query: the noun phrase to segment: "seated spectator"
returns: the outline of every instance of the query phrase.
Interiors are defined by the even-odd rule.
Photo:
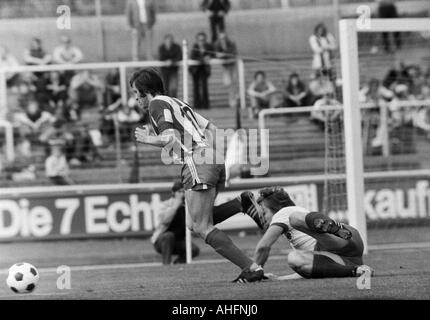
[[[328,76],[332,81],[334,77],[333,70],[333,62],[334,50],[337,48],[336,41],[333,35],[327,31],[326,24],[320,23],[314,27],[314,33],[310,36],[309,41],[310,46],[313,52],[313,57],[312,68],[315,73],[326,72]]]
[[[99,107],[102,105],[103,93],[103,84],[95,74],[88,70],[85,70],[78,73],[72,78],[69,89],[69,96],[71,104],[71,108],[76,111],[79,119],[81,111],[85,108]]]
[[[119,70],[120,69],[117,68],[110,70],[106,76],[105,81],[105,105],[110,105],[114,103],[121,98],[120,76]]]
[[[390,101],[394,95],[392,91],[383,86],[379,80],[375,78],[373,78],[360,90],[359,97],[360,102],[365,103],[373,103],[376,105],[380,105],[381,101]]]
[[[121,140],[124,142],[130,141],[131,134],[134,128],[139,122],[141,119],[141,115],[138,107],[136,103],[136,98],[130,98],[128,103],[124,106],[121,104],[117,111],[117,116],[119,127]]]
[[[275,86],[269,81],[266,78],[266,73],[263,71],[257,71],[254,75],[254,81],[250,85],[248,89],[248,95],[250,96],[251,104],[250,114],[250,118],[257,118],[258,114],[261,109],[269,108],[270,104],[271,96],[276,90]]]
[[[14,67],[19,65],[19,63],[17,59],[10,53],[8,48],[4,45],[0,45],[0,68],[10,67]],[[8,88],[11,87],[15,87],[17,83],[19,80],[19,74],[17,73],[7,73],[6,76],[6,83]]]
[[[49,157],[45,161],[45,171],[46,177],[50,179],[53,184],[58,185],[70,185],[74,184],[73,180],[69,176],[69,167],[65,156],[62,149],[63,147],[63,141],[59,140],[50,140],[51,149],[51,153]]]
[[[308,96],[307,89],[305,85],[301,80],[297,73],[292,73],[289,78],[284,94],[286,107],[293,107],[306,106],[308,102],[307,100]]]
[[[427,139],[429,139],[430,141],[430,107],[428,106],[421,106],[417,111],[414,117],[414,126],[424,131],[427,135]]]
[[[28,65],[46,65],[52,62],[52,56],[46,52],[43,48],[42,41],[38,38],[33,38],[30,43],[30,47],[24,51],[24,62]]]
[[[322,130],[324,129],[327,121],[330,120],[334,120],[342,116],[342,111],[322,111],[320,107],[329,106],[341,106],[341,103],[334,98],[332,90],[327,90],[329,91],[324,92],[322,98],[318,99],[314,104],[314,109],[311,113],[311,119],[319,125]]]
[[[395,86],[398,84],[404,84],[408,82],[409,82],[408,76],[406,72],[406,67],[403,61],[398,59],[396,59],[392,68],[386,74],[382,83],[384,87],[392,91],[393,91]]]
[[[168,95],[172,97],[177,97],[178,92],[179,68],[177,64],[182,58],[182,50],[179,44],[174,41],[173,35],[167,34],[164,38],[163,42],[159,48],[159,61],[169,62],[169,66],[161,68],[161,74],[163,78]]]
[[[327,76],[325,72],[322,72],[317,74],[313,74],[310,82],[309,83],[309,103],[310,105],[314,105],[317,100],[321,99],[325,95],[328,93],[334,95],[336,90],[333,83]]]
[[[236,74],[236,70],[237,48],[235,42],[230,39],[225,32],[220,32],[217,40],[214,45],[215,57],[219,59],[227,60],[229,62],[223,63],[223,84],[228,88],[229,94],[229,103],[230,107],[235,107],[237,103],[237,99]]]
[[[31,156],[31,152],[30,149],[31,143],[46,143],[49,136],[53,130],[53,124],[55,121],[55,117],[48,112],[41,110],[37,101],[31,99],[26,108],[25,112],[22,112],[15,115],[15,122],[19,128],[20,134],[22,141],[22,147],[28,150],[23,152],[29,156]]]
[[[70,37],[63,35],[60,39],[61,44],[54,49],[53,54],[53,62],[57,64],[75,64],[80,63],[83,59],[83,53],[79,47],[73,45]],[[64,77],[67,86],[70,82],[75,73],[73,70],[69,70],[62,73]]]
[[[48,102],[51,113],[55,114],[59,109],[64,107],[68,98],[67,87],[64,79],[59,72],[55,71],[49,73],[49,78],[47,84],[48,98]]]
[[[185,195],[183,186],[181,182],[177,180],[172,187],[172,197],[162,203],[162,206],[158,214],[158,224],[151,238],[151,241],[156,251],[162,255],[162,262],[165,266],[171,264],[173,254],[178,256],[173,263],[185,263],[186,261],[185,223]],[[199,247],[192,242],[192,257],[196,257],[199,253]]]
[[[53,54],[53,61],[58,64],[75,64],[80,63],[83,59],[83,53],[79,47],[73,45],[70,37],[63,35],[60,39],[61,44],[54,49]]]

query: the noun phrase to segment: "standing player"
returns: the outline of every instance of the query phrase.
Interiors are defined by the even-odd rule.
[[[264,226],[265,233],[255,249],[254,260],[256,264],[263,266],[268,259],[271,248],[281,235],[285,235],[294,249],[288,256],[288,264],[300,277],[311,278],[353,277],[362,275],[367,269],[374,273],[371,269],[363,264],[363,243],[359,233],[355,228],[335,221],[323,214],[310,211],[304,208],[296,206],[284,189],[279,187],[273,187],[260,190],[260,196],[256,202],[253,195],[250,191],[242,194],[243,211],[252,216],[259,226]],[[276,279],[284,280],[298,277],[284,276]],[[239,276],[239,282],[248,282],[243,277]]]
[[[157,72],[152,69],[143,69],[133,74],[130,83],[140,107],[146,115],[156,135],[150,135],[148,130],[137,127],[135,133],[135,137],[138,142],[155,146],[166,149],[171,155],[180,160],[183,165],[181,172],[182,182],[185,188],[185,197],[192,225],[186,226],[195,232],[218,253],[242,269],[241,277],[250,282],[259,281],[264,277],[264,271],[239,249],[224,232],[214,227],[213,222],[213,209],[217,191],[225,185],[225,163],[219,164],[215,162],[216,157],[212,157],[213,161],[204,163],[196,162],[195,155],[201,155],[202,150],[213,155],[217,152],[215,142],[209,143],[210,137],[214,138],[217,128],[206,119],[191,109],[187,104],[176,98],[166,96],[163,81]],[[177,145],[181,147],[178,152]]]

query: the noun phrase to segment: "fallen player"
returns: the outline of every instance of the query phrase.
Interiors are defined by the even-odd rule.
[[[374,271],[363,263],[363,243],[359,232],[349,225],[337,222],[322,213],[312,212],[304,208],[296,206],[284,189],[279,187],[261,189],[259,198],[255,200],[254,195],[248,191],[241,194],[243,211],[250,216],[265,233],[256,247],[253,259],[257,265],[264,266],[268,259],[272,245],[283,235],[287,237],[293,249],[288,255],[288,264],[296,273],[279,277],[272,274],[265,274],[266,278],[277,280],[288,280],[305,278],[359,277],[368,270],[372,275]],[[248,281],[241,275],[234,281],[243,283]]]

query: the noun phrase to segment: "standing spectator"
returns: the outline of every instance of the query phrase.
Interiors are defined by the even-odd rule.
[[[69,176],[69,167],[65,156],[62,149],[64,143],[60,140],[54,140],[50,142],[51,146],[51,152],[50,156],[46,159],[45,164],[45,173],[48,178],[56,185],[70,185],[75,184]]]
[[[24,62],[28,65],[46,65],[52,62],[52,56],[45,51],[43,47],[42,42],[39,38],[33,38],[30,43],[30,47],[24,51]]]
[[[204,0],[201,6],[204,11],[208,14],[212,37],[212,43],[214,43],[218,38],[219,33],[225,31],[225,17],[230,9],[231,5],[229,0]]]
[[[153,59],[152,58],[153,27],[156,21],[156,7],[155,0],[128,0],[126,7],[126,15],[128,23],[132,33],[132,58],[134,61],[138,61],[141,47],[145,41],[146,57],[147,60]]]
[[[257,118],[258,114],[261,109],[270,107],[270,97],[276,90],[275,86],[271,82],[266,79],[266,75],[264,71],[257,71],[254,75],[254,81],[250,85],[248,89],[248,93],[251,101],[250,118]]]
[[[294,107],[305,106],[307,103],[307,95],[308,97],[307,89],[305,85],[301,80],[298,74],[294,72],[290,75],[285,91],[285,103],[287,107]]]
[[[313,57],[312,68],[315,73],[320,73],[323,71],[327,72],[328,77],[333,80],[333,52],[336,48],[336,42],[334,36],[328,32],[326,27],[323,23],[319,23],[314,30],[314,34],[310,35],[309,41],[311,48],[313,52]]]
[[[394,0],[378,0],[378,18],[398,18],[399,16],[397,10]],[[391,48],[389,36],[390,34],[387,32],[383,32],[382,37],[384,49],[387,53],[391,52]],[[401,47],[401,37],[400,32],[394,32],[393,34],[396,47],[399,50]]]
[[[8,48],[4,45],[0,45],[0,68],[7,67],[14,67],[19,65],[19,63],[17,59],[10,53]],[[7,73],[6,76],[7,85],[8,87],[12,87],[16,86],[18,81],[19,81],[19,74],[11,73]]]
[[[190,56],[192,60],[196,60],[200,63],[199,65],[190,67],[190,71],[192,75],[193,81],[194,105],[196,109],[209,109],[210,107],[209,101],[208,84],[208,79],[211,73],[210,59],[213,57],[213,48],[211,44],[207,42],[207,35],[203,32],[199,32],[196,37],[196,43],[193,45]]]
[[[231,107],[235,107],[237,98],[236,95],[237,90],[236,85],[236,70],[237,48],[235,42],[229,39],[225,32],[220,32],[217,40],[214,46],[216,59],[217,58],[229,61],[223,64],[223,81],[224,85],[228,88],[229,92],[229,103]]]
[[[161,72],[166,88],[168,95],[173,97],[177,97],[178,89],[178,82],[179,78],[178,75],[179,71],[179,67],[176,63],[182,59],[182,50],[179,44],[174,41],[173,35],[167,34],[164,38],[164,42],[160,45],[159,50],[159,60],[169,63],[169,66],[161,68]]]
[[[152,242],[156,251],[162,255],[162,262],[165,266],[171,264],[172,255],[178,255],[174,262],[175,263],[182,263],[186,262],[185,223],[185,194],[182,182],[178,181],[174,183],[172,190],[172,197],[162,203],[162,206],[158,217],[159,222],[151,238],[151,242]],[[199,252],[199,247],[192,242],[192,257],[198,256]]]

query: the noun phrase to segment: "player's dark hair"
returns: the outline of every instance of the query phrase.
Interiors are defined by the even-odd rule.
[[[160,94],[161,95],[165,95],[165,89],[163,81],[160,75],[156,69],[152,68],[146,68],[137,71],[132,74],[130,81],[130,87],[134,84],[137,89],[142,96],[149,94],[153,96]]]
[[[272,187],[268,188],[260,189],[260,198],[256,201],[260,203],[264,201],[265,206],[269,208],[271,211],[276,212],[285,207],[295,206],[295,203],[291,199],[289,195],[283,188],[279,187]]]

